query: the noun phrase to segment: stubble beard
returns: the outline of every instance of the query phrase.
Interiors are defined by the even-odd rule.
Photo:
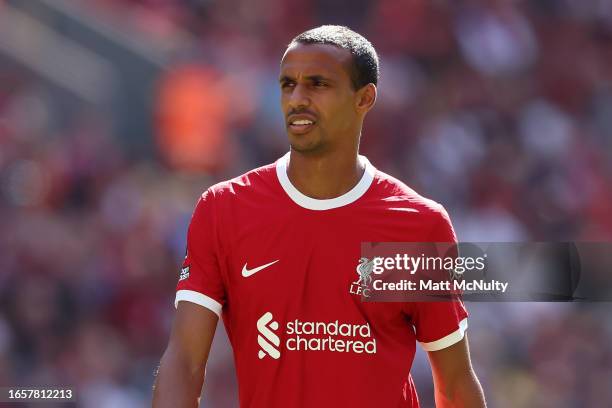
[[[302,154],[314,155],[322,153],[326,150],[326,144],[320,136],[307,141],[303,140],[298,139],[308,135],[303,135],[299,136],[297,140],[293,140],[292,141],[293,137],[289,136],[289,140],[290,144],[292,150]]]

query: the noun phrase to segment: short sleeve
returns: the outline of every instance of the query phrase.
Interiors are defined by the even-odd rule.
[[[437,351],[453,345],[463,339],[468,325],[468,313],[462,300],[458,296],[447,301],[439,302],[413,302],[408,308],[408,312],[415,330],[416,337],[425,351]],[[429,242],[448,243],[456,243],[457,239],[449,215],[441,205],[440,210],[436,215]]]
[[[177,286],[175,306],[181,301],[189,301],[200,305],[209,309],[220,316],[226,297],[225,290],[219,263],[220,254],[217,230],[217,216],[214,205],[214,194],[208,190],[201,197],[198,201],[188,228],[186,257],[182,265]]]
[[[410,315],[417,339],[425,351],[435,351],[443,349],[452,345],[463,339],[468,325],[467,320],[468,314],[461,300],[457,300],[441,302],[416,302],[412,304]]]

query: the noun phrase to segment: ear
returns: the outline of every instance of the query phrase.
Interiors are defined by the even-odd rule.
[[[364,114],[368,112],[374,105],[376,101],[377,93],[377,89],[375,85],[370,83],[360,88],[356,93],[356,107],[357,111]]]

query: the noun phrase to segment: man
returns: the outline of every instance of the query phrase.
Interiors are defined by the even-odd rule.
[[[176,293],[177,312],[167,350],[162,358],[154,394],[153,407],[196,407],[203,382],[205,366],[218,318],[222,316],[235,354],[241,407],[418,407],[418,399],[409,374],[417,340],[428,351],[434,378],[436,404],[440,407],[485,407],[483,393],[471,366],[465,333],[467,313],[461,302],[385,303],[361,302],[361,295],[350,289],[355,282],[361,242],[452,242],[456,239],[447,214],[441,205],[423,198],[397,180],[375,169],[358,151],[363,119],[377,100],[378,58],[371,44],[360,35],[342,26],[322,26],[301,34],[291,42],[282,59],[280,71],[281,100],[291,151],[276,162],[210,188],[199,199],[189,228],[187,251]]]

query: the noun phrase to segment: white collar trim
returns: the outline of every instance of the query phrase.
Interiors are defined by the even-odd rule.
[[[290,153],[288,152],[276,162],[276,173],[281,185],[290,198],[297,204],[304,208],[312,210],[326,210],[341,207],[349,204],[360,198],[369,188],[374,178],[375,169],[366,157],[359,155],[358,158],[365,167],[365,170],[359,182],[349,191],[341,196],[329,199],[317,199],[309,197],[300,192],[290,181],[287,174]]]

